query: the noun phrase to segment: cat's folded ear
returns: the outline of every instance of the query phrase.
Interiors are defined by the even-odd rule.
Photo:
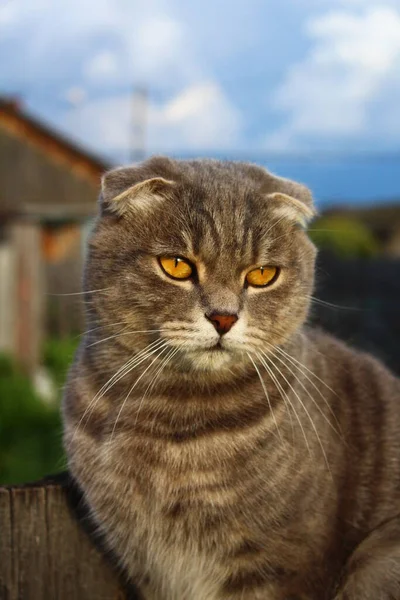
[[[266,198],[275,216],[282,220],[286,219],[296,223],[305,228],[312,219],[317,213],[314,207],[313,202],[312,195],[309,189],[305,186],[292,181],[281,178],[276,178],[277,184],[277,189],[266,194]]]
[[[280,192],[275,192],[267,195],[267,199],[271,202],[271,208],[275,217],[283,220],[286,219],[296,223],[305,228],[316,214],[314,207],[308,205],[294,197],[288,195]]]
[[[129,216],[129,214],[136,214],[140,211],[149,211],[159,203],[172,195],[175,184],[176,185],[174,181],[161,177],[151,177],[140,180],[139,175],[140,171],[133,168],[119,168],[108,172],[102,177],[100,200],[102,214],[113,214],[117,216]]]

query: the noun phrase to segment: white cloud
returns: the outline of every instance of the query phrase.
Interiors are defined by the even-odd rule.
[[[84,88],[77,86],[73,86],[67,90],[65,94],[65,98],[68,103],[73,106],[78,106],[86,100],[86,91]]]
[[[285,78],[273,96],[273,106],[287,115],[286,123],[267,138],[267,145],[284,148],[311,143],[315,140],[334,139],[340,137],[352,138],[371,135],[368,129],[373,117],[374,106],[378,103],[390,109],[396,101],[394,95],[384,95],[386,87],[400,78],[400,11],[388,6],[373,5],[360,14],[347,10],[334,10],[308,21],[306,31],[313,43],[304,61],[289,68]]]
[[[0,27],[8,27],[16,22],[18,18],[19,12],[14,3],[10,2],[6,2],[6,4],[0,7]]]
[[[146,150],[153,152],[172,152],[222,149],[238,143],[240,133],[241,119],[239,114],[232,106],[216,82],[207,81],[188,86],[164,103],[150,103],[147,113],[148,123],[145,138]],[[101,149],[115,156],[128,158],[133,141],[132,95],[125,94],[112,98],[92,101],[70,111],[63,125],[79,141],[91,140],[92,147],[97,150]]]
[[[268,121],[272,132],[265,144],[273,148],[313,147],[364,139],[371,132],[383,142],[400,138],[396,102],[400,95],[400,0],[283,0],[233,0],[227,13],[225,0],[209,2],[177,0],[72,0],[62,2],[51,0],[9,0],[3,5],[0,0],[0,54],[8,58],[1,63],[1,91],[20,94],[26,98],[29,109],[101,153],[127,152],[132,120],[131,94],[136,84],[148,88],[151,101],[148,117],[148,150],[153,151],[243,149],[260,145],[261,128]],[[269,107],[265,107],[265,89],[269,90]],[[283,77],[278,88],[276,82],[282,72]]]
[[[19,39],[25,77],[32,79],[31,89],[59,86],[55,95],[63,104],[55,116],[46,116],[54,122],[58,122],[64,131],[71,134],[100,153],[126,155],[132,135],[132,91],[136,85],[147,87],[153,100],[148,111],[147,143],[149,151],[195,150],[219,148],[238,139],[241,119],[239,113],[229,99],[196,46],[192,36],[175,3],[168,0],[103,0],[92,1],[71,0],[67,3],[56,3],[52,0],[38,0],[40,6],[28,0],[12,0],[13,11],[0,9],[0,35],[11,31],[15,40]]]
[[[187,148],[194,150],[206,150],[227,148],[238,143],[241,120],[238,111],[231,105],[218,84],[212,81],[196,83],[185,89],[170,101],[163,106],[154,107],[152,111],[152,126],[150,145],[155,148],[178,151]]]
[[[346,67],[371,71],[375,74],[383,73],[392,67],[399,55],[400,47],[400,13],[393,9],[386,7],[373,7],[361,17],[342,12],[332,12],[321,18],[312,20],[307,27],[310,36],[320,41],[320,45],[314,51],[314,62],[322,66],[341,64]]]
[[[186,35],[184,25],[177,20],[165,15],[158,15],[143,22],[137,31],[135,41],[135,49],[138,56],[140,56],[140,70],[148,76],[161,76],[162,72],[169,69],[174,66],[180,70],[184,70],[188,62],[193,62],[193,67],[196,67],[191,47]]]
[[[99,53],[90,58],[88,62],[84,66],[84,75],[91,81],[100,81],[113,79],[117,74],[119,70],[118,63],[118,58],[115,52],[105,50],[101,50]]]
[[[84,73],[89,79],[92,84],[125,84],[139,81],[157,88],[179,86],[192,81],[201,74],[200,62],[194,53],[184,25],[178,18],[170,16],[162,12],[157,11],[154,15],[140,13],[131,19],[123,14],[114,14],[114,23],[107,27],[107,37],[114,40],[112,49],[101,49],[90,55],[84,64]]]

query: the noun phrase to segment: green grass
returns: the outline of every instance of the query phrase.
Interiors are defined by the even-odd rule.
[[[36,393],[30,381],[11,361],[8,357],[0,356],[0,484],[21,483],[32,481],[65,468],[65,460],[62,444],[62,428],[59,410],[59,399],[52,405],[46,404]],[[76,346],[76,340],[50,340],[45,344],[43,361],[54,378],[56,389],[61,390],[70,363]]]
[[[56,339],[52,338],[45,341],[43,351],[43,363],[49,370],[54,378],[55,383],[58,388],[61,388],[64,384],[69,367],[72,362],[78,343],[78,337],[74,338]]]
[[[313,223],[309,233],[310,237],[319,249],[329,251],[337,256],[341,258],[368,257],[376,256],[380,250],[378,243],[370,229],[360,221],[356,219],[341,215],[326,215],[316,219]]]

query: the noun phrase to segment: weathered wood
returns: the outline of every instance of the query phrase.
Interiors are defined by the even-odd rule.
[[[0,224],[0,321],[0,351],[11,355],[15,350],[15,344],[14,333],[16,329],[16,309],[14,300],[16,296],[16,251],[10,239],[10,229]]]
[[[41,247],[40,240],[41,232],[39,224],[32,221],[21,221],[12,225],[12,233],[16,255],[16,313],[18,317],[16,321],[15,351],[14,356],[27,373],[33,374],[40,363],[40,355],[43,332],[44,289],[43,274],[43,267],[40,252]]]
[[[0,98],[0,130],[7,133],[9,137],[22,142],[25,147],[35,148],[42,157],[48,157],[54,165],[60,165],[67,171],[74,174],[76,178],[98,187],[101,174],[109,168],[109,163],[97,156],[93,155],[75,144],[70,140],[64,137],[58,132],[51,129],[28,113],[16,102],[10,101]],[[12,173],[19,172],[21,153],[17,152],[15,157],[18,161],[13,166]],[[24,199],[14,197],[14,201],[19,202]],[[28,175],[32,180],[32,171],[28,171]],[[52,202],[57,202],[57,196],[53,197]],[[5,158],[8,167],[7,156],[3,155],[1,159]],[[71,197],[71,202],[75,202],[75,198]]]
[[[71,508],[71,487],[67,476],[63,476],[58,482],[51,480],[27,486],[0,488],[0,600],[129,600],[134,600],[135,596],[134,592],[125,590],[108,561],[83,529]]]

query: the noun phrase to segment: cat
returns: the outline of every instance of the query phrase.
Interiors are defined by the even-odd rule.
[[[109,171],[102,180],[99,215],[89,242],[84,281],[87,327],[69,375],[63,403],[64,437],[70,469],[110,550],[145,600],[400,600],[400,382],[373,357],[353,350],[335,338],[307,326],[314,276],[316,250],[305,229],[315,213],[310,191],[302,185],[273,175],[263,168],[246,163],[203,160],[180,161],[155,156],[141,164]]]

